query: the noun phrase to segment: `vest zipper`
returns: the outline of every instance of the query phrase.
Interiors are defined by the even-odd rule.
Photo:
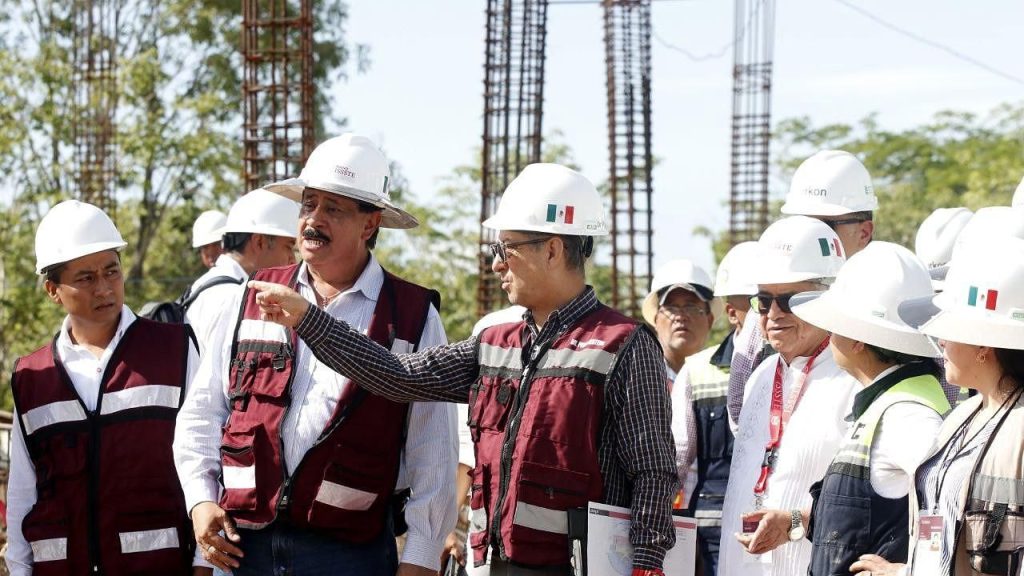
[[[499,492],[490,529],[492,535],[498,543],[498,552],[503,561],[507,562],[508,558],[500,529],[503,504],[507,497],[511,474],[512,456],[515,449],[518,431],[525,408],[536,366],[549,349],[557,334],[552,336],[545,342],[535,345],[533,354],[522,373],[520,385],[517,393],[513,410],[507,425],[500,460]]]
[[[291,407],[291,390],[295,376],[297,355],[294,352],[294,347],[286,344],[291,355],[292,361],[292,368],[290,371],[283,397],[288,399],[288,405],[282,414],[281,421],[279,425],[278,436],[279,447],[281,458],[282,476],[281,495],[275,506],[274,518],[271,521],[271,523],[277,520],[282,514],[286,514],[289,506],[290,494],[292,486],[291,482],[294,475],[288,475],[285,447],[283,437],[283,425],[286,420]],[[296,469],[296,474],[301,466],[301,460]]]

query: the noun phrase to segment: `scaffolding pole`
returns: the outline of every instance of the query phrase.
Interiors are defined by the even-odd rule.
[[[548,0],[487,0],[484,78],[484,105],[481,178],[481,223],[495,213],[502,193],[507,185],[526,165],[541,161],[542,119],[547,11]],[[482,316],[508,304],[500,288],[500,283],[491,269],[492,258],[486,245],[496,241],[496,233],[480,226],[480,241],[478,296],[478,315]]]
[[[756,240],[768,224],[768,182],[771,108],[772,71],[775,7],[774,0],[735,0],[734,83],[733,100],[729,238],[732,245],[745,241]]]
[[[649,286],[653,261],[652,230],[651,73],[651,0],[603,0],[604,13],[610,170],[608,184],[611,210],[612,306],[625,313],[639,317],[641,301]]]
[[[298,175],[314,146],[313,35],[312,0],[243,0],[242,54],[244,63],[243,80],[243,176],[247,192],[270,182]]]
[[[117,155],[116,145],[117,71],[117,39],[120,0],[75,0],[72,9],[73,30],[72,39],[72,81],[75,111],[72,115],[72,133],[74,145],[74,166],[78,199],[98,206],[109,213],[113,211]]]

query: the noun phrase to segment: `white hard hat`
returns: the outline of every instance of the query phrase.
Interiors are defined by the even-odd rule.
[[[961,207],[955,208],[939,208],[932,212],[921,224],[917,232],[915,240],[915,253],[929,269],[940,267],[948,264],[952,257],[954,245],[961,232],[967,225],[973,215],[971,210]]]
[[[934,357],[938,355],[928,338],[902,320],[898,312],[900,303],[905,299],[929,297],[933,294],[930,277],[923,263],[909,250],[899,245],[887,242],[875,241],[850,258],[840,270],[833,284],[825,292],[811,292],[798,295],[791,300],[792,312],[807,322],[827,331],[881,348],[918,356]]]
[[[1024,207],[1024,179],[1022,179],[1015,190],[1012,198],[1011,205],[1014,207]]]
[[[208,210],[200,214],[194,222],[192,230],[192,247],[197,248],[211,244],[220,242],[223,232],[223,228],[226,223],[227,217],[224,213],[216,210]]]
[[[1024,207],[992,206],[979,209],[968,221],[955,240],[949,264],[931,269],[933,281],[937,289],[942,288],[944,280],[953,261],[962,258],[964,253],[977,245],[987,245],[994,238],[1005,236],[1024,238]]]
[[[900,314],[911,325],[930,317],[920,328],[922,332],[935,338],[971,345],[1010,349],[1024,349],[1024,240],[1016,237],[993,235],[982,244],[972,244],[953,260],[946,278],[944,291],[930,298],[907,301],[900,308]]]
[[[281,195],[269,192],[264,189],[255,189],[238,198],[230,210],[223,230],[223,234],[234,233],[255,233],[276,236],[295,238],[298,233],[299,204]]]
[[[793,283],[822,278],[834,278],[845,261],[845,256],[842,245],[837,235],[828,225],[817,219],[804,216],[791,216],[772,223],[763,233],[759,240],[759,255],[749,277],[750,281],[760,284],[780,284]]]
[[[755,295],[758,291],[757,284],[748,279],[752,267],[756,261],[759,253],[758,242],[754,241],[746,241],[732,247],[719,264],[716,274],[714,296],[723,297],[735,295]]]
[[[75,200],[66,200],[52,207],[40,221],[35,238],[36,272],[41,274],[51,267],[88,255],[109,250],[119,251],[127,245],[112,221],[101,209],[93,205]]]
[[[701,267],[686,259],[677,259],[665,263],[657,268],[652,279],[650,291],[644,301],[642,307],[642,315],[650,324],[654,324],[657,312],[664,299],[672,290],[677,288],[689,291],[697,295],[702,301],[709,302],[714,299],[714,287],[710,275]]]
[[[389,191],[390,171],[386,157],[373,141],[364,136],[348,133],[327,140],[316,147],[310,155],[299,177],[267,185],[265,189],[285,196],[300,202],[303,189],[309,187],[365,202],[383,209],[381,227],[401,229],[413,228],[419,224],[416,218],[392,204]]]
[[[577,172],[558,164],[541,163],[528,165],[508,186],[501,199],[496,213],[481,224],[485,227],[497,230],[529,231],[579,236],[602,236],[608,234],[605,211],[599,193],[589,180]]]
[[[784,214],[823,217],[839,216],[853,213],[876,210],[878,205],[869,173],[862,163],[850,153],[838,150],[824,150],[816,153],[804,161],[795,172],[784,204],[780,210]]]

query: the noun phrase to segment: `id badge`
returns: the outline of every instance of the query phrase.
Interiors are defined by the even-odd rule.
[[[751,554],[745,551],[741,551],[744,565],[758,565],[771,564],[772,560],[772,551],[761,554]],[[741,531],[745,534],[753,534],[758,528],[759,522],[751,520],[741,520]]]
[[[944,520],[942,516],[921,514],[918,520],[918,537],[915,547],[914,574],[938,574],[941,566],[941,549],[943,538],[943,532]]]

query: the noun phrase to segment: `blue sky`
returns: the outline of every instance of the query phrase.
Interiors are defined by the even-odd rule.
[[[484,0],[350,0],[349,38],[371,46],[372,69],[335,87],[336,107],[348,117],[350,128],[375,137],[401,165],[419,198],[432,198],[439,179],[456,166],[472,161],[481,136]],[[856,121],[873,112],[884,127],[895,129],[917,125],[942,108],[984,112],[999,103],[1024,100],[1024,86],[882,27],[835,0],[777,0],[773,120],[808,114],[816,123]],[[691,236],[694,226],[726,227],[729,177],[732,54],[697,63],[657,41],[653,43],[653,153],[662,161],[654,173],[655,265],[677,257],[689,257],[706,266],[712,265],[708,241]],[[599,5],[550,5],[544,132],[560,129],[585,174],[596,182],[606,179],[607,162],[601,10]],[[1005,0],[900,0],[848,0],[880,18],[963,53],[1013,76],[1024,78],[1021,41],[1024,36],[1024,2]],[[733,2],[725,0],[655,0],[652,17],[655,33],[664,41],[698,54],[716,53],[732,40]],[[782,176],[773,176],[772,188],[781,195],[788,184]]]

